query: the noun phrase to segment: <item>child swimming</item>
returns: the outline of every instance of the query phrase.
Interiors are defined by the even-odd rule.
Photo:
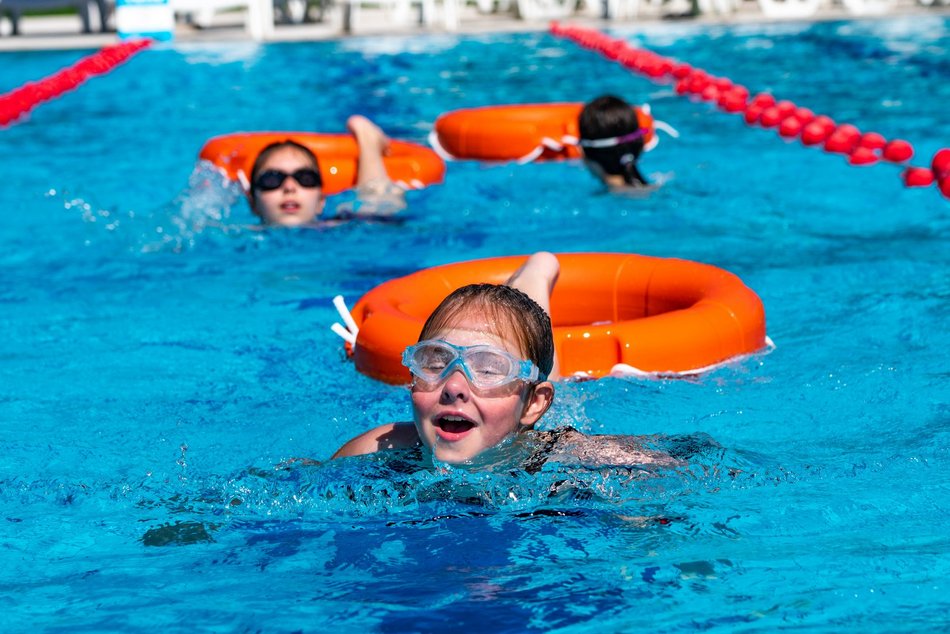
[[[311,225],[323,214],[325,203],[317,157],[306,147],[291,140],[271,144],[264,148],[257,157],[252,170],[248,195],[252,211],[264,225],[294,227]],[[377,125],[365,117],[355,114],[348,119],[347,128],[355,138],[359,149],[356,190],[357,201],[349,207],[338,210],[362,216],[388,216],[406,208],[404,191],[389,179],[383,160],[389,146],[389,139]]]
[[[671,462],[669,456],[644,449],[629,436],[587,436],[570,428],[553,432],[536,432],[532,429],[553,404],[555,389],[552,379],[556,379],[555,354],[551,322],[547,309],[526,292],[546,302],[560,269],[555,255],[543,252],[532,255],[505,285],[473,284],[456,290],[443,300],[424,324],[418,343],[406,349],[402,360],[412,373],[411,396],[414,422],[385,424],[351,439],[334,454],[334,458],[367,454],[385,450],[422,446],[435,460],[452,464],[466,463],[489,451],[530,433],[545,450],[545,460],[568,457],[589,464],[627,465]]]
[[[630,104],[618,97],[606,94],[584,105],[578,119],[580,138],[579,145],[583,153],[585,165],[610,188],[618,190],[643,189],[651,186],[639,170],[637,162],[644,149],[647,130],[641,127],[636,113]]]

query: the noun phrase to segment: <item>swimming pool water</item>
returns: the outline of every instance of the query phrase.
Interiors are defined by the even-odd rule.
[[[485,631],[808,630],[913,631],[946,627],[950,535],[947,531],[950,423],[947,384],[950,204],[933,189],[904,189],[895,166],[859,167],[681,97],[569,42],[540,34],[356,38],[342,42],[155,46],[110,73],[36,109],[27,120],[0,132],[6,186],[0,190],[0,322],[6,335],[0,362],[0,533],[3,630],[426,631],[470,627]],[[330,299],[341,292],[351,303],[383,280],[435,264],[540,250],[632,252],[704,261],[735,272],[762,297],[775,350],[686,381],[605,380],[562,385],[543,426],[572,425],[587,432],[647,435],[653,445],[689,456],[689,466],[647,473],[564,469],[531,474],[500,467],[438,472],[390,456],[326,462],[340,443],[375,424],[410,418],[406,389],[383,385],[356,373],[329,326],[336,318]],[[655,115],[680,130],[641,161],[646,174],[667,183],[646,201],[606,195],[578,164],[494,165],[451,162],[444,185],[409,194],[410,210],[400,222],[356,223],[321,230],[256,232],[244,200],[194,160],[208,137],[244,129],[341,131],[349,112],[369,114],[393,136],[422,142],[441,111],[504,102],[580,101],[608,91],[651,104]],[[870,130],[912,141],[921,165],[950,140],[950,19],[918,16],[869,21],[704,27],[688,24],[611,28],[612,34]],[[0,92],[74,63],[82,52],[9,54],[0,73]]]

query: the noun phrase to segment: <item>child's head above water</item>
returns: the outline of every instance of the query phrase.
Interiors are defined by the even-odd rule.
[[[460,288],[448,296],[430,316],[423,328],[419,343],[407,350],[404,360],[413,374],[412,399],[415,426],[420,440],[441,461],[453,463],[466,461],[501,443],[517,432],[531,428],[545,413],[553,400],[554,386],[546,380],[554,360],[554,346],[550,319],[542,308],[521,291],[504,285],[476,284]]]
[[[618,97],[606,94],[586,104],[580,113],[578,122],[580,135],[580,143],[587,163],[598,176],[607,181],[612,178],[622,178],[625,185],[632,186],[646,185],[647,181],[639,171],[636,162],[644,150],[646,130],[641,128],[636,112],[630,104]]]
[[[291,140],[270,144],[262,150],[256,159],[251,173],[249,196],[252,210],[265,225],[299,226],[310,223],[322,213],[324,204],[321,179],[317,159],[308,148]]]
[[[497,336],[510,340],[517,345],[520,352],[537,366],[545,379],[550,372],[554,357],[554,347],[551,320],[543,308],[523,292],[506,285],[482,284],[472,284],[458,289],[445,298],[427,319],[420,335],[420,340],[436,338],[441,331],[451,328],[453,323],[468,316],[482,315],[488,328]]]

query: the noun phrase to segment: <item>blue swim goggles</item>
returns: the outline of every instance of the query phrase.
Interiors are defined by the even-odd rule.
[[[490,345],[457,346],[441,340],[425,340],[407,348],[403,353],[402,362],[414,376],[426,383],[437,385],[442,383],[458,367],[474,387],[482,389],[501,387],[518,380],[529,382],[537,381],[540,373],[538,368],[531,360],[520,360],[504,350]]]

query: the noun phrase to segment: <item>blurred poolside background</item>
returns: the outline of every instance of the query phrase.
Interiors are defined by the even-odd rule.
[[[346,36],[401,33],[529,31],[547,29],[552,19],[599,26],[681,20],[726,23],[854,18],[885,19],[896,16],[950,14],[950,0],[169,0],[174,11],[174,40],[179,41],[220,41],[254,39],[269,41],[299,41],[329,39]],[[115,0],[0,0],[0,51],[101,47],[117,40]]]

